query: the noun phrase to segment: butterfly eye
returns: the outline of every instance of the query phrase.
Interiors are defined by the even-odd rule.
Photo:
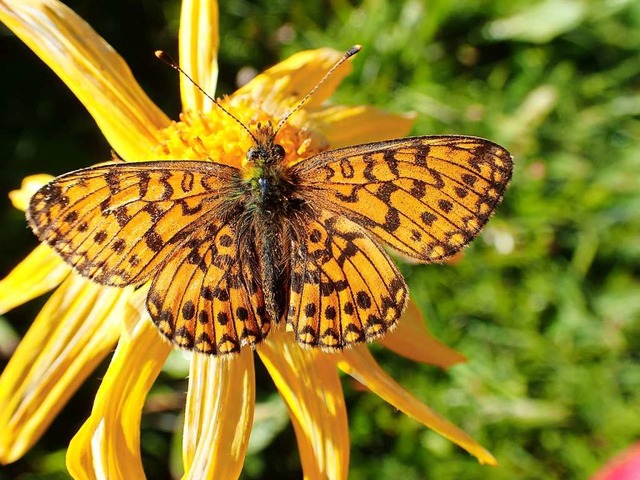
[[[279,160],[284,158],[286,153],[284,148],[280,145],[276,143],[273,147],[273,155],[279,159]]]
[[[250,161],[255,162],[260,158],[260,154],[259,149],[251,147],[247,152],[247,159]]]

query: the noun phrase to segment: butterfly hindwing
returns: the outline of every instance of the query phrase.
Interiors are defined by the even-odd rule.
[[[291,174],[307,201],[313,202],[351,219],[371,232],[379,239],[404,255],[422,262],[441,261],[454,254],[471,241],[479,232],[500,202],[511,176],[512,162],[510,154],[503,148],[487,140],[473,137],[449,136],[427,136],[381,142],[339,149],[322,153],[292,167]]]
[[[121,163],[92,167],[62,175],[43,187],[32,197],[27,214],[30,225],[39,238],[50,245],[81,274],[103,284],[116,286],[137,285],[149,280],[153,271],[177,248],[187,239],[196,226],[210,217],[215,217],[223,207],[222,202],[231,180],[239,175],[239,170],[229,166],[208,162],[173,161],[157,162]]]
[[[302,231],[298,233],[299,243],[292,266],[290,308],[287,321],[301,344],[319,347],[329,350],[337,350],[347,345],[377,338],[395,325],[405,307],[407,299],[407,290],[403,279],[394,263],[363,229],[348,219],[324,210],[315,215],[310,214],[304,223]]]
[[[148,294],[147,305],[149,313],[163,335],[179,347],[213,355],[237,353],[244,344],[254,346],[265,338],[270,328],[270,322],[264,306],[264,294],[258,280],[247,266],[253,251],[244,248],[237,236],[238,226],[232,221],[226,223],[219,220],[208,224],[206,228],[199,230],[183,248],[175,251],[154,277]]]

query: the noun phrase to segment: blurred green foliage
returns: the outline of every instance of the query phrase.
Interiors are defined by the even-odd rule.
[[[338,103],[371,104],[397,112],[417,111],[416,134],[457,133],[485,136],[508,147],[516,157],[514,180],[499,211],[459,264],[448,266],[403,266],[415,300],[422,309],[434,334],[467,356],[470,362],[444,372],[409,362],[374,346],[377,359],[402,385],[475,437],[500,460],[500,468],[480,466],[469,455],[344,379],[352,436],[351,478],[424,479],[584,479],[609,457],[640,437],[640,148],[640,1],[624,0],[602,2],[579,0],[417,1],[276,0],[268,2],[222,1],[219,95],[234,91],[238,71],[244,67],[260,70],[301,49],[329,46],[343,50],[358,42],[366,48],[354,60],[354,71],[333,98]],[[28,173],[60,173],[110,158],[109,147],[83,107],[31,52],[5,29],[0,37],[4,71],[1,145],[3,174],[0,178],[3,199]],[[180,110],[176,75],[152,57],[154,49],[177,51],[178,1],[67,1],[124,56],[151,97],[173,118]],[[176,359],[159,380],[143,423],[143,451],[149,478],[177,476],[181,406],[185,369]],[[301,474],[292,428],[281,420],[284,414],[268,375],[259,369],[261,432],[247,460],[244,478],[300,478]],[[0,468],[0,478],[65,478],[63,449],[88,414],[104,365],[64,410],[37,447],[18,463]],[[0,265],[3,275],[35,245],[21,214],[3,200]],[[43,301],[33,302],[6,315],[1,327],[23,333]],[[10,348],[11,335],[3,333],[2,349]]]

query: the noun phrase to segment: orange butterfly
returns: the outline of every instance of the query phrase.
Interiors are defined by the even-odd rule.
[[[512,158],[504,148],[485,139],[461,136],[426,136],[372,143],[323,152],[293,165],[284,164],[285,150],[275,140],[278,129],[293,111],[276,127],[260,123],[252,133],[254,145],[247,153],[247,167],[243,169],[209,161],[158,161],[116,164],[86,168],[57,177],[34,194],[26,216],[35,234],[54,249],[81,274],[100,284],[121,287],[151,282],[146,303],[150,316],[162,334],[178,347],[213,355],[237,353],[244,345],[255,346],[268,336],[271,325],[285,318],[299,343],[334,351],[350,344],[375,339],[394,326],[406,306],[408,291],[402,276],[382,245],[387,245],[405,256],[423,263],[443,261],[460,250],[478,234],[500,202],[512,172]],[[355,47],[347,52],[336,66],[360,50]]]

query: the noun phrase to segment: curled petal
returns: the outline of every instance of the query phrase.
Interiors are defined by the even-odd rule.
[[[352,107],[340,106],[330,106],[308,113],[309,120],[324,136],[333,148],[403,137],[409,134],[415,120],[415,114],[394,114],[368,106],[356,106]]]
[[[14,207],[25,212],[28,207],[31,198],[36,192],[40,188],[54,178],[53,176],[48,174],[37,174],[25,177],[22,182],[20,189],[9,192],[9,197]]]
[[[117,320],[130,290],[106,289],[74,275],[69,277],[47,302],[20,344],[0,378],[0,462],[7,463],[14,461],[24,454],[38,439],[70,397],[105,356],[110,352],[117,340],[119,329]]]
[[[162,341],[156,328],[148,318],[142,318],[131,336],[122,336],[105,376],[97,393],[91,415],[71,441],[67,454],[67,467],[72,476],[77,479],[140,479],[144,477],[140,454],[140,423],[143,405],[148,392],[159,373],[171,349],[170,345]]]
[[[123,157],[130,160],[140,160],[151,159],[152,149],[157,143],[157,130],[169,124],[169,120],[151,101],[136,82],[128,66],[106,41],[95,32],[88,24],[62,3],[55,0],[0,0],[0,20],[34,51],[65,83],[85,106],[94,118],[112,147]]]
[[[424,324],[424,320],[421,313],[415,304],[411,301],[399,322],[397,329],[386,335],[379,343],[398,354],[414,361],[426,363],[446,368],[466,360],[464,356],[451,349],[431,336]]]
[[[231,100],[249,97],[258,105],[262,104],[266,110],[273,114],[276,118],[285,114],[302,99],[304,95],[312,89],[343,54],[330,48],[321,48],[297,53],[257,76],[233,94]],[[351,65],[348,61],[339,67],[308,101],[305,105],[305,110],[320,106],[334,92],[345,76],[351,72]]]
[[[335,362],[336,356],[302,348],[293,341],[291,334],[280,329],[271,333],[268,341],[262,344],[258,350],[259,355],[274,381],[289,410],[296,436],[305,478],[312,479],[346,479],[348,473],[349,451],[349,435],[346,410],[342,389]]]
[[[22,304],[47,292],[59,285],[71,272],[71,267],[64,263],[56,253],[47,245],[42,244],[37,247],[4,278],[0,282],[0,314],[4,313],[17,306]]]
[[[394,407],[445,437],[463,448],[476,457],[481,464],[497,465],[497,461],[488,451],[478,444],[464,432],[437,414],[427,406],[419,401],[399,385],[380,368],[365,346],[360,346],[344,351],[339,358],[338,367],[368,388]]]
[[[218,7],[217,2],[209,0],[185,0],[182,4],[179,37],[180,65],[205,92],[214,95],[216,89],[218,74],[217,56],[219,47],[218,14]],[[206,113],[210,111],[213,105],[196,86],[181,74],[180,81],[181,96],[184,110]]]
[[[255,377],[252,351],[246,347],[238,356],[231,359],[221,359],[200,355],[193,355],[191,361],[183,440],[183,460],[185,468],[184,479],[234,479],[239,477],[243,466],[249,440],[253,418],[255,399]]]

